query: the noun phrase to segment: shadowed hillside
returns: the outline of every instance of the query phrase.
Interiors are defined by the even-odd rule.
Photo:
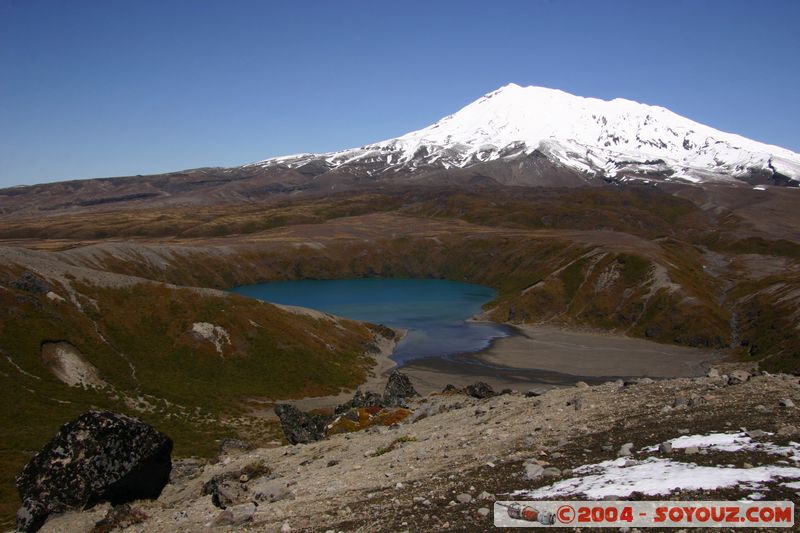
[[[244,436],[266,442],[277,437],[274,426],[255,418],[245,417],[250,399],[271,400],[334,393],[343,388],[351,389],[363,381],[374,362],[366,355],[375,348],[376,332],[360,324],[322,315],[291,311],[225,293],[184,288],[115,275],[95,276],[89,269],[57,270],[57,265],[27,260],[29,269],[5,264],[0,270],[0,382],[4,443],[0,456],[0,500],[4,517],[13,513],[18,505],[12,479],[40,446],[51,437],[63,422],[91,408],[106,408],[129,413],[170,430],[179,455],[211,455],[216,449],[216,438]],[[31,272],[39,269],[46,271],[48,278]]]

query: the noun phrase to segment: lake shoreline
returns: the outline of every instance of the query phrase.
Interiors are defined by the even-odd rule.
[[[396,338],[382,340],[377,354],[370,354],[376,363],[359,389],[381,393],[390,372],[397,368],[408,374],[417,390],[423,394],[440,391],[448,384],[461,387],[483,380],[498,391],[505,389],[544,391],[554,387],[570,386],[579,381],[594,384],[618,379],[649,377],[654,379],[703,376],[711,364],[725,358],[725,352],[663,344],[610,332],[545,325],[515,324],[488,320],[487,311],[474,307],[491,296],[490,288],[446,280],[391,279],[309,280],[261,284],[239,287],[236,292],[258,299],[279,301],[278,307],[317,316],[346,316],[350,319],[389,324],[397,333]],[[352,399],[353,390],[343,390],[336,394],[290,401],[305,410],[328,408]]]
[[[551,389],[572,386],[580,380],[592,385],[614,380],[647,377],[658,379],[701,376],[715,363],[724,361],[727,355],[720,351],[669,345],[608,333],[550,326],[500,323],[509,329],[510,335],[493,339],[487,347],[479,351],[448,356],[414,359],[400,366],[391,356],[406,332],[397,329],[398,336],[393,339],[384,338],[377,344],[378,352],[369,354],[376,361],[367,379],[356,388],[365,391],[382,392],[389,374],[396,369],[408,375],[418,392],[424,395],[441,391],[448,383],[460,388],[478,381],[488,382],[497,392],[507,388],[520,391],[532,390],[541,393]],[[333,395],[274,401],[292,403],[303,411],[330,408],[351,400],[354,390],[346,390]],[[258,415],[275,418],[271,408],[259,411]]]
[[[475,352],[440,358],[426,358],[413,360],[400,367],[412,380],[422,393],[439,391],[449,384],[461,387],[479,380],[485,381],[498,390],[506,388],[542,391],[555,387],[569,386],[581,380],[591,384],[617,379],[648,377],[653,379],[702,376],[712,364],[724,360],[727,355],[720,351],[669,345],[610,333],[537,325],[504,324],[512,331],[511,335],[493,339],[488,347]]]
[[[509,334],[503,326],[493,322],[475,322],[468,319],[481,313],[484,305],[496,297],[496,289],[462,281],[435,279],[393,278],[356,278],[350,279],[278,281],[241,286],[230,289],[233,293],[286,307],[311,308],[323,313],[358,321],[382,324],[395,329],[404,329],[409,332],[393,353],[393,359],[399,364],[418,357],[435,357],[477,351],[487,346],[492,339]]]

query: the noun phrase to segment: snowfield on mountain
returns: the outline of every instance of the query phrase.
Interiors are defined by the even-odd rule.
[[[551,162],[590,176],[616,178],[632,174],[657,175],[667,179],[679,179],[693,182],[747,180],[767,177],[795,185],[800,179],[800,154],[711,128],[676,114],[662,107],[647,105],[619,98],[610,101],[576,96],[556,89],[510,84],[484,96],[455,113],[426,128],[408,133],[400,137],[357,148],[325,154],[303,154],[268,159],[247,166],[302,168],[310,165],[319,170],[328,170],[357,165],[368,165],[370,176],[388,172],[412,172],[427,168],[465,168],[495,160],[513,161],[536,152],[547,157]]]

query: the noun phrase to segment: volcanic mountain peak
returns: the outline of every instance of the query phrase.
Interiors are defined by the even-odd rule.
[[[663,107],[647,105],[619,98],[609,101],[577,96],[555,89],[509,84],[482,97],[453,114],[428,127],[395,138],[361,147],[327,154],[306,154],[270,159],[253,164],[260,166],[284,165],[294,169],[314,161],[325,169],[360,166],[370,177],[385,172],[406,173],[439,168],[465,168],[496,160],[512,161],[535,152],[545,156],[554,164],[591,176],[619,178],[636,174],[694,181],[766,178],[796,184],[800,179],[800,154],[711,128],[676,114]]]

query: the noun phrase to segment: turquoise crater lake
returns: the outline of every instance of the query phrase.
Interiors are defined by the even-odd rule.
[[[230,290],[241,295],[279,304],[307,307],[351,319],[376,323],[407,330],[407,334],[395,349],[392,357],[400,366],[409,360],[430,357],[447,357],[453,355],[479,351],[487,347],[493,339],[508,336],[508,328],[498,324],[469,322],[468,319],[481,311],[482,305],[495,298],[495,291],[489,287],[455,281],[428,279],[367,279],[281,281],[236,287]]]

